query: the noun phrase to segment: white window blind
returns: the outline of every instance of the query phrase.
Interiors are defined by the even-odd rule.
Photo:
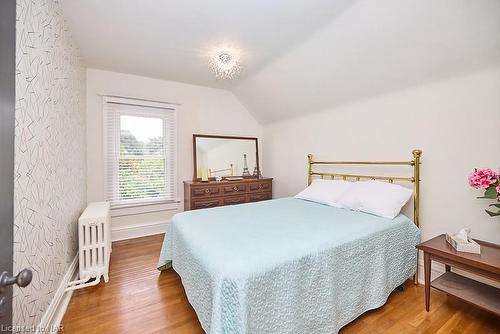
[[[105,177],[106,197],[113,207],[121,207],[139,205],[173,202],[177,200],[176,177],[176,122],[175,105],[134,99],[114,97],[104,97],[105,151]]]

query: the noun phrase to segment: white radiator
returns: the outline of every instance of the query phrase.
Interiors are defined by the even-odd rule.
[[[79,279],[75,281],[69,282],[66,291],[78,289],[90,286],[97,285],[103,276],[105,282],[109,281],[109,264],[111,249],[111,238],[110,207],[109,202],[94,202],[89,204],[80,217],[78,223],[79,255]]]

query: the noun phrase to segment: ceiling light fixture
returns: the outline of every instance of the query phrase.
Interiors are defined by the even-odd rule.
[[[240,55],[237,49],[231,48],[220,48],[215,51],[211,53],[208,63],[210,69],[215,75],[216,79],[220,80],[227,79],[233,79],[239,76],[242,68],[240,60]]]

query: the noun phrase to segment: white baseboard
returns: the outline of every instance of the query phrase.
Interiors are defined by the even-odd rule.
[[[63,278],[52,300],[44,314],[37,328],[36,334],[49,333],[59,333],[60,325],[69,303],[73,292],[65,292],[68,282],[75,279],[78,275],[78,252],[75,256]]]
[[[111,237],[112,241],[116,241],[135,238],[141,237],[158,234],[162,234],[166,232],[166,228],[170,221],[171,220],[164,220],[166,221],[161,221],[142,224],[132,225],[114,228],[112,228]]]

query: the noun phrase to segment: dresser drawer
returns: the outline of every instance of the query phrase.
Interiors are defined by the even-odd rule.
[[[250,192],[269,191],[271,190],[271,183],[269,182],[265,182],[265,181],[263,182],[258,182],[250,183],[249,186],[249,190]]]
[[[202,187],[194,187],[191,189],[193,198],[207,197],[214,196],[219,196],[220,194],[220,187],[218,186],[206,186]]]
[[[262,192],[258,193],[251,193],[247,195],[247,201],[250,202],[255,202],[259,201],[272,199],[272,193],[270,192]]]
[[[222,205],[222,199],[220,198],[215,198],[211,199],[207,199],[193,200],[192,203],[192,209],[199,209],[215,207]]]
[[[223,187],[223,190],[224,194],[233,194],[242,193],[246,191],[247,185],[243,184],[232,184],[228,185],[224,185]]]
[[[242,195],[238,196],[232,196],[224,197],[223,200],[223,205],[229,205],[245,203],[246,201],[246,197],[245,195]]]

